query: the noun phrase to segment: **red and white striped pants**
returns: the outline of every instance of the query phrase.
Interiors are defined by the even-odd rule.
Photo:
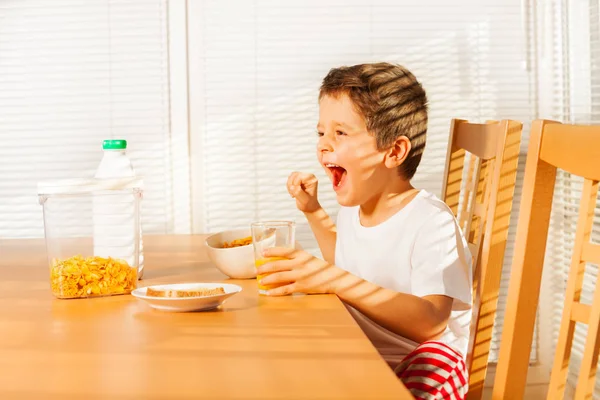
[[[468,373],[462,355],[444,343],[437,341],[428,341],[421,344],[405,357],[395,370],[396,374],[415,398],[421,400],[436,400],[440,399],[463,400],[468,392]]]

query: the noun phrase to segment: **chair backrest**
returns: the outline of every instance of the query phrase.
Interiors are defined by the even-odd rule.
[[[547,399],[560,399],[564,397],[571,348],[576,322],[588,324],[588,331],[575,394],[575,399],[592,399],[599,349],[600,291],[596,288],[591,305],[581,303],[580,299],[586,262],[600,263],[600,245],[591,243],[590,238],[600,175],[600,126],[565,125],[553,121],[537,120],[532,125],[516,239],[515,250],[511,273],[505,318],[493,394],[493,399],[521,399],[524,394],[539,296],[557,169],[584,178],[583,188],[571,265],[566,290],[564,308]]]
[[[507,238],[518,166],[518,161],[521,139],[522,123],[510,120],[492,121],[485,124],[476,124],[461,120],[452,120],[446,160],[446,169],[442,192],[443,199],[456,216],[467,240],[473,257],[473,314],[467,364],[470,373],[468,399],[478,399],[482,397],[494,322],[501,281],[501,275]]]

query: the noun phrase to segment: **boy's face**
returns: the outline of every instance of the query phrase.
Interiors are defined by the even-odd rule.
[[[384,161],[386,152],[377,150],[375,137],[368,132],[363,116],[355,108],[348,95],[343,94],[336,97],[328,96],[323,96],[320,101],[319,120],[317,127],[319,138],[317,149],[318,158],[331,180],[337,196],[338,203],[343,206],[355,206],[364,204],[373,197],[381,193],[385,185],[389,180],[390,170],[384,166]]]

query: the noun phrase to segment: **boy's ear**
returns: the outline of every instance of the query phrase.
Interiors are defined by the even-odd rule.
[[[409,138],[405,136],[400,136],[394,143],[390,148],[387,153],[385,159],[385,163],[386,167],[391,168],[395,168],[401,165],[406,159],[411,149],[411,144]]]

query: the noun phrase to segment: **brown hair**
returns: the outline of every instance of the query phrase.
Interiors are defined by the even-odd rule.
[[[399,172],[407,179],[411,179],[414,175],[421,160],[425,145],[428,119],[426,94],[421,85],[410,71],[401,66],[387,63],[373,63],[331,69],[323,81],[320,89],[319,100],[324,96],[338,96],[343,94],[348,95],[360,114],[364,117],[368,131],[375,136],[378,150],[384,150],[390,148],[400,136],[405,136],[410,140],[411,149],[406,159],[399,168]]]

